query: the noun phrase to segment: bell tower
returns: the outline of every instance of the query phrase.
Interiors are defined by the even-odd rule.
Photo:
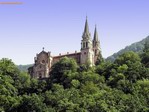
[[[94,56],[93,47],[91,39],[91,35],[89,31],[89,29],[87,17],[86,18],[84,31],[82,36],[81,45],[81,64],[86,64],[88,61],[92,67],[94,64]]]

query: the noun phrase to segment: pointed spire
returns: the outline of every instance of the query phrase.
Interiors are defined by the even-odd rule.
[[[84,39],[90,39],[90,35],[88,23],[87,16],[86,17],[85,26],[84,31],[82,37]]]
[[[98,40],[98,34],[97,30],[96,25],[95,25],[94,38],[93,40],[97,42]]]
[[[89,33],[89,29],[87,17],[86,15],[86,20],[85,24],[84,33]]]
[[[96,24],[95,27],[93,40],[93,48],[99,47],[98,48],[100,49],[100,42],[98,38],[98,34]]]

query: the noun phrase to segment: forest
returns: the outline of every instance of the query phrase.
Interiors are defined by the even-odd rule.
[[[141,54],[136,53],[132,51],[124,53],[117,57],[114,62],[110,62],[103,60],[98,60],[96,66],[90,67],[89,62],[84,65],[77,65],[76,60],[65,57],[58,62],[53,65],[50,75],[50,78],[43,80],[39,80],[31,78],[28,73],[20,71],[14,63],[9,59],[4,58],[0,60],[0,111],[7,112],[149,112],[149,43],[145,43],[143,51]]]

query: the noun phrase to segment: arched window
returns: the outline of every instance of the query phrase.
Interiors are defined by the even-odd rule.
[[[42,74],[40,72],[39,74],[39,78],[42,78]]]
[[[86,42],[86,48],[88,48],[88,42]]]

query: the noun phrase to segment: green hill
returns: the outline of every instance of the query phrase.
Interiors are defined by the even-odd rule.
[[[27,73],[28,68],[32,66],[34,64],[30,64],[26,65],[19,65],[17,66],[19,70],[24,71],[26,71]]]
[[[149,36],[144,39],[138,42],[137,42],[125,47],[125,48],[121,50],[116,53],[115,53],[112,55],[106,58],[108,59],[105,60],[109,61],[112,61],[113,62],[117,57],[125,52],[132,51],[139,53],[141,53],[144,48],[144,45],[146,41],[149,41]]]

